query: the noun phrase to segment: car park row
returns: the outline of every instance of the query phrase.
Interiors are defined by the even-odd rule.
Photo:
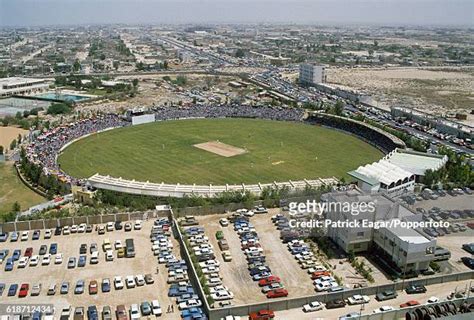
[[[231,305],[231,301],[234,297],[233,291],[228,290],[230,289],[222,284],[222,277],[220,273],[220,263],[216,258],[213,246],[209,241],[209,239],[205,234],[204,228],[199,226],[193,226],[191,227],[185,227],[184,230],[186,240],[189,245],[191,251],[197,262],[196,268],[200,270],[205,280],[204,286],[208,286],[209,290],[208,296],[220,306],[227,306]]]
[[[275,298],[288,296],[288,292],[281,280],[278,276],[272,274],[271,268],[267,265],[264,250],[261,245],[259,237],[253,225],[250,221],[249,217],[253,216],[254,212],[259,213],[267,213],[266,209],[252,212],[250,213],[245,209],[241,209],[231,216],[230,221],[234,224],[234,229],[237,233],[241,242],[241,248],[246,257],[248,268],[250,275],[254,281],[258,281],[258,285],[261,287],[261,291],[265,294],[267,298]]]

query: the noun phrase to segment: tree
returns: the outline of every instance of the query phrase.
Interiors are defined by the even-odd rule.
[[[138,79],[133,79],[132,83],[134,88],[136,88],[138,85],[138,81],[139,83]]]
[[[78,59],[76,59],[73,65],[73,70],[76,72],[80,70],[81,69],[81,65]]]
[[[53,115],[69,113],[71,110],[71,109],[67,104],[63,103],[53,103],[49,108],[48,106],[47,113],[49,114],[53,114]]]
[[[22,139],[22,138],[21,134],[19,134],[17,140],[19,145],[20,143],[21,145]]]
[[[167,70],[169,67],[168,62],[166,59],[163,63],[163,69]]]
[[[16,148],[17,142],[15,138],[11,143],[10,146],[10,150],[14,150]]]
[[[243,49],[239,48],[236,51],[235,55],[237,58],[241,58],[245,56],[245,51]]]
[[[344,109],[344,107],[343,102],[339,100],[339,101],[336,102],[334,106],[334,114],[339,115],[337,116],[341,116]]]
[[[21,207],[19,203],[17,201],[13,204],[12,209],[12,211],[16,213],[17,213],[21,211]]]
[[[3,155],[4,153],[4,148],[1,144],[0,146],[0,155]]]

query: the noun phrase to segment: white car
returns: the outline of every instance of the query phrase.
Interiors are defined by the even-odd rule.
[[[327,282],[333,282],[336,280],[331,276],[323,276],[319,278],[314,280],[313,283],[316,285],[320,283]]]
[[[228,300],[233,299],[234,296],[233,293],[227,290],[222,290],[211,294],[212,299],[216,301]]]
[[[76,225],[72,225],[70,229],[70,232],[73,233],[77,233],[78,229],[78,226]]]
[[[62,253],[60,253],[56,255],[55,258],[55,264],[62,264],[63,260],[63,256]]]
[[[44,233],[44,239],[50,239],[52,235],[52,231],[50,229],[46,229]]]
[[[108,222],[106,225],[106,229],[109,233],[110,232],[114,230],[114,223],[112,222]]]
[[[211,294],[216,292],[226,290],[224,291],[229,291],[229,290],[226,286],[222,285],[220,285],[210,288],[209,289],[209,290]]]
[[[42,259],[42,265],[49,265],[51,261],[51,254],[45,254]]]
[[[115,276],[114,279],[114,286],[116,290],[119,290],[124,288],[124,284],[122,279],[123,278],[119,276]]]
[[[39,262],[39,255],[33,255],[30,259],[29,265],[32,266],[37,266]]]
[[[144,276],[140,274],[141,275],[136,275],[135,279],[137,287],[138,286],[144,286],[145,284],[145,280]]]
[[[382,313],[390,311],[394,311],[395,309],[394,307],[390,306],[383,306],[378,308],[374,310],[373,309],[373,313]]]
[[[121,240],[115,240],[114,245],[115,249],[117,250],[123,247]]]
[[[202,302],[198,299],[192,299],[179,303],[179,309],[182,310],[194,307],[198,307],[202,306]]]
[[[212,287],[222,285],[222,280],[218,277],[211,277],[207,279],[207,283],[206,284],[210,287]]]
[[[337,282],[327,281],[326,282],[318,283],[315,287],[316,291],[320,292],[323,291],[327,291],[331,289],[339,286]]]
[[[161,307],[158,301],[156,300],[152,300],[151,303],[152,314],[156,316],[158,316],[162,315],[162,312]]]
[[[107,250],[105,254],[106,258],[106,261],[113,261],[114,259],[114,255],[112,250]]]
[[[142,221],[140,220],[136,220],[134,224],[134,229],[137,230],[141,230],[142,228]]]
[[[140,319],[140,317],[141,317],[139,308],[137,304],[132,304],[130,307],[130,319]]]
[[[21,257],[18,262],[18,268],[25,268],[28,263],[28,259],[30,258],[26,257]]]
[[[347,300],[348,304],[352,305],[359,304],[364,304],[369,302],[370,300],[370,298],[366,295],[355,295],[353,296],[348,298]]]
[[[208,261],[201,262],[198,264],[202,267],[215,266],[217,267],[221,264],[216,260],[206,260]]]
[[[71,232],[69,226],[65,226],[63,229],[63,235],[69,235]]]
[[[303,311],[306,312],[312,312],[322,310],[324,306],[323,305],[323,304],[317,301],[313,301],[308,304],[305,304],[303,307]]]
[[[427,303],[436,303],[440,301],[440,299],[434,296],[430,297],[427,301]]]
[[[244,250],[245,255],[246,254],[249,254],[257,252],[259,253],[263,252],[263,249],[260,247],[251,247]]]
[[[210,266],[202,268],[202,272],[205,274],[215,273],[219,272],[219,267],[213,266]]]
[[[23,232],[22,232],[20,240],[23,241],[27,241],[29,237],[29,231],[25,231]]]
[[[126,282],[127,289],[128,288],[135,288],[136,284],[133,276],[128,276],[127,275],[125,283]]]
[[[84,223],[83,223],[79,225],[77,232],[80,233],[85,233],[86,229],[86,226],[88,226]]]
[[[254,214],[254,211],[250,210],[248,211],[243,213],[244,216],[250,217],[254,216],[255,212]]]
[[[228,226],[229,224],[229,222],[227,218],[221,218],[219,221],[220,225],[224,227]]]
[[[307,272],[310,274],[313,274],[315,272],[322,272],[327,271],[327,267],[326,269],[325,267],[321,265],[318,265],[314,266],[310,268],[309,268]]]

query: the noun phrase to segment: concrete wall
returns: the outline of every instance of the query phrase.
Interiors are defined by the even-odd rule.
[[[317,294],[313,295],[279,300],[268,301],[260,303],[235,306],[214,310],[210,310],[209,315],[210,320],[217,320],[228,315],[238,315],[243,316],[247,315],[251,312],[257,311],[263,309],[270,309],[274,311],[278,311],[296,308],[301,308],[303,305],[316,300],[321,302],[325,302],[336,299],[345,299],[356,294],[367,295],[374,295],[378,293],[389,289],[399,291],[412,284],[420,284],[427,285],[460,281],[474,279],[474,270],[462,273],[436,276],[396,283],[348,290],[342,292]],[[395,317],[384,317],[384,319],[395,319]],[[403,310],[403,318],[406,311],[407,310]],[[374,317],[369,319],[382,319]]]
[[[67,217],[55,219],[45,219],[26,221],[8,222],[0,225],[0,229],[3,232],[8,232],[41,229],[51,229],[59,226],[63,227],[65,226],[78,225],[82,223],[91,224],[100,224],[109,222],[137,220],[146,220],[148,217],[153,218],[163,213],[152,211],[147,211],[145,212],[141,212],[121,213],[105,215],[89,216]]]

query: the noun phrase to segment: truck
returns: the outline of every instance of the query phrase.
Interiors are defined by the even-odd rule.
[[[60,320],[68,320],[70,319],[71,311],[71,306],[70,306],[63,308],[60,315]]]

